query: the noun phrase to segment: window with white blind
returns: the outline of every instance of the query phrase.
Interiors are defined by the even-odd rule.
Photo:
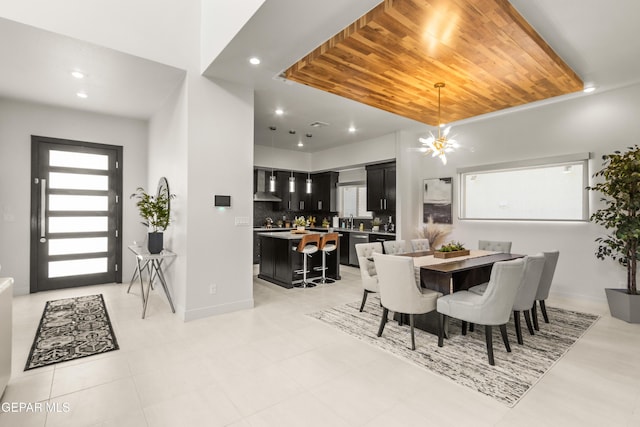
[[[460,188],[460,219],[507,220],[525,220],[588,221],[588,168],[589,153],[540,159],[505,163],[458,169]]]

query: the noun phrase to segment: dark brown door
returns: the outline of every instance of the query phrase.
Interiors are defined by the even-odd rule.
[[[121,264],[122,250],[120,225],[122,220],[122,147],[43,137],[32,136],[31,229],[31,292],[104,283],[121,282]]]

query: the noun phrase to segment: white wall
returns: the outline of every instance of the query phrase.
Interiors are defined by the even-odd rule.
[[[312,167],[312,161],[311,163],[312,154],[304,152],[274,148],[260,145],[254,145],[254,166],[269,169],[292,170],[306,172],[310,172]]]
[[[202,16],[201,40],[202,40],[200,57],[202,62],[201,70],[203,73],[221,52],[264,2],[266,0],[244,0],[240,2],[236,0],[202,0],[201,12]]]
[[[390,160],[394,159],[396,155],[396,134],[392,133],[381,137],[349,144],[313,153],[312,158],[312,171],[336,170],[337,169],[362,165]]]
[[[530,109],[464,125],[454,126],[453,132],[463,147],[448,157],[449,163],[444,167],[437,158],[422,157],[420,170],[414,177],[419,182],[425,178],[454,177],[454,189],[458,187],[456,168],[516,160],[585,152],[594,152],[594,158],[590,163],[590,176],[601,167],[601,155],[633,145],[640,130],[640,84],[609,92],[593,94],[568,101]],[[594,255],[596,248],[595,238],[602,235],[603,229],[591,223],[461,221],[454,219],[454,229],[449,239],[459,240],[474,249],[479,239],[508,240],[513,242],[513,252],[527,254],[544,250],[559,249],[561,253],[552,291],[573,296],[603,300],[605,287],[625,287],[625,270],[613,262],[597,260]],[[421,196],[417,194],[412,208],[422,219]],[[599,205],[599,195],[591,194],[591,213]],[[458,195],[454,193],[454,217],[457,216]],[[402,238],[410,238],[413,230],[403,229]],[[417,145],[417,135],[413,135]]]
[[[174,285],[183,318],[189,319],[252,306],[252,248],[253,112],[253,95],[251,89],[212,82],[200,76],[200,70],[208,64],[200,57],[203,51],[212,56],[216,44],[223,45],[233,37],[260,2],[226,2],[224,15],[240,18],[221,27],[211,24],[211,2],[203,6],[201,0],[156,0],[93,2],[72,0],[59,4],[41,0],[27,0],[19,3],[0,3],[0,16],[186,70],[186,81],[181,89],[153,119],[148,155],[155,159],[147,177],[145,162],[141,181],[136,179],[135,185],[146,182],[146,187],[155,187],[158,177],[165,174],[170,175],[172,188],[178,197],[175,202],[177,215],[168,237],[174,248],[181,251],[171,274]],[[230,194],[233,207],[226,211],[214,211],[212,200],[214,194]],[[235,217],[246,218],[247,226],[235,226]],[[208,292],[212,283],[217,286],[215,294]],[[203,42],[202,37],[216,39]],[[200,14],[204,6],[207,16]]]
[[[189,78],[188,116],[189,124],[188,182],[189,194],[187,209],[189,231],[187,244],[188,268],[187,309],[184,319],[189,320],[224,312],[253,307],[252,249],[253,199],[253,89],[220,81],[213,81],[191,74]],[[231,196],[231,207],[223,210],[214,208],[212,199],[215,194]],[[214,293],[210,292],[212,285],[215,289]]]
[[[171,294],[177,312],[183,314],[186,309],[187,277],[187,234],[188,228],[186,210],[188,202],[188,181],[187,177],[188,143],[187,90],[185,81],[166,102],[164,107],[153,116],[149,124],[148,171],[147,182],[151,190],[161,177],[166,177],[169,184],[170,192],[178,196],[171,201],[171,224],[164,233],[164,246],[179,255],[165,269]]]
[[[14,291],[16,295],[29,293],[30,214],[31,135],[43,136],[123,146],[123,243],[135,240],[140,233],[138,213],[133,203],[128,203],[128,195],[147,180],[147,125],[145,121],[122,118],[0,98],[0,158],[2,162],[0,169],[0,262],[4,276],[15,277]],[[127,254],[126,245],[123,251],[123,281],[133,273],[134,259]]]

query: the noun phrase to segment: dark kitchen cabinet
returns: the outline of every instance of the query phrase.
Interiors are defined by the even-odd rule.
[[[395,212],[396,198],[396,167],[395,162],[380,164],[366,166],[367,176],[367,210],[375,212]]]
[[[311,203],[311,195],[306,193],[306,186],[305,188],[307,174],[294,172],[293,175],[295,182],[295,191],[291,193],[289,187],[290,177],[292,176],[291,172],[283,171],[276,171],[276,194],[283,200],[278,205],[278,209],[291,212],[299,212],[308,210]]]
[[[311,210],[321,212],[337,212],[337,194],[338,172],[325,172],[311,175],[312,183],[311,204],[309,208]]]
[[[345,265],[349,265],[349,252],[350,238],[349,240],[350,232],[340,232],[340,258],[339,263]]]

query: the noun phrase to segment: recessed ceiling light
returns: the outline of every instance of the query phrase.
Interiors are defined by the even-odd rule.
[[[283,115],[284,111],[281,109],[276,109],[275,112],[276,115]]]
[[[71,74],[74,78],[79,79],[83,79],[85,77],[84,73],[81,72],[76,70],[77,71],[72,71]]]
[[[594,91],[595,91],[595,87],[591,86],[592,87],[585,87],[583,90],[584,93],[590,93]]]
[[[259,65],[261,62],[259,58],[255,57],[251,57],[249,60],[249,62],[253,65]]]
[[[82,98],[84,99],[88,97],[88,95],[84,92],[78,92],[76,93],[77,97]]]
[[[354,133],[356,130],[357,129],[353,126],[350,126],[348,129],[348,130],[350,133]]]
[[[303,147],[304,145],[302,141],[299,141],[297,145],[299,147]]]

